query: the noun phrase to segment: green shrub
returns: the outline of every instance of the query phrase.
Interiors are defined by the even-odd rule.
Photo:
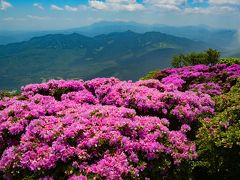
[[[196,143],[198,148],[198,152],[199,156],[198,161],[194,162],[194,170],[196,174],[200,174],[203,172],[207,172],[206,177],[211,177],[223,179],[238,179],[240,176],[240,118],[240,81],[238,81],[236,85],[232,88],[230,92],[216,97],[214,99],[216,103],[216,115],[211,119],[202,121],[202,126],[198,131]]]
[[[231,57],[227,58],[222,58],[219,62],[219,64],[224,64],[231,65],[236,64],[240,64],[240,58],[234,58]]]
[[[5,97],[12,97],[20,95],[20,92],[16,91],[10,91],[4,90],[0,90],[0,99],[4,98]]]
[[[139,79],[143,80],[154,79],[154,77],[158,74],[156,73],[160,72],[160,70],[153,70],[155,71],[150,71],[149,73]]]

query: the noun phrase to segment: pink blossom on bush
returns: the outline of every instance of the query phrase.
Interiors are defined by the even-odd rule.
[[[56,179],[59,172],[66,179],[78,179],[97,178],[104,179],[149,178],[147,172],[156,171],[160,174],[167,174],[173,167],[180,166],[183,161],[195,159],[197,156],[195,144],[187,138],[187,134],[192,132],[191,127],[201,118],[209,117],[214,114],[214,103],[210,98],[228,90],[234,83],[234,78],[240,77],[240,65],[231,66],[219,65],[210,67],[202,65],[172,69],[166,69],[162,71],[161,76],[158,80],[136,81],[121,81],[116,78],[98,78],[84,82],[80,80],[53,80],[40,84],[33,84],[23,87],[21,96],[10,98],[4,98],[0,100],[0,171],[7,176],[16,177],[25,176],[27,171],[36,179]]]

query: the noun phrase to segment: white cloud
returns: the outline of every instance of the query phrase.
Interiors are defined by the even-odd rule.
[[[68,5],[65,5],[64,8],[66,11],[74,11],[72,12],[78,11],[78,8],[77,7],[73,7]]]
[[[236,5],[240,4],[240,0],[209,0],[209,4],[220,5],[225,5],[223,4],[227,5],[226,4],[232,5]]]
[[[225,14],[239,11],[236,5],[240,5],[240,0],[193,0],[192,3],[207,3],[210,5],[207,7],[200,7],[202,6],[196,7],[191,7],[191,3],[187,0],[144,0],[144,5],[149,8],[149,7],[153,7],[157,8],[161,10],[174,11],[181,13],[192,14]]]
[[[186,2],[186,0],[145,0],[144,3],[147,3],[155,5],[161,4],[164,5],[170,5],[168,4],[174,5],[178,5],[182,4]]]
[[[82,10],[85,10],[89,8],[89,7],[85,5],[73,6],[66,5],[63,7],[61,7],[53,4],[49,7],[53,10],[59,11],[63,11],[64,10],[74,12]]]
[[[33,7],[35,7],[39,9],[43,10],[44,8],[41,4],[37,3],[35,3],[34,2]]]
[[[13,7],[12,4],[4,0],[0,0],[0,10],[5,10],[11,7]]]
[[[38,20],[47,20],[51,18],[48,16],[39,16],[31,15],[27,15],[28,18]]]
[[[124,7],[124,8],[129,11],[142,10],[144,9],[144,6],[141,4],[136,3],[132,3],[127,5]]]
[[[53,10],[60,11],[64,10],[64,8],[62,8],[56,5],[53,4],[49,7]]]
[[[10,17],[7,17],[2,19],[4,21],[25,21],[27,19],[23,18]]]
[[[16,19],[12,17],[11,17],[7,17],[2,19],[5,21],[12,21]]]
[[[105,2],[101,1],[91,0],[89,2],[90,7],[101,10],[105,10],[109,8],[108,7]]]
[[[227,6],[220,6],[222,7],[213,6],[211,7],[205,8],[196,7],[192,8],[186,8],[184,11],[184,13],[201,14],[223,14],[237,12],[235,8]]]
[[[162,12],[167,11],[172,11],[182,13],[206,14],[221,14],[235,12],[239,11],[240,0],[192,0],[191,4],[190,0],[145,0],[141,3],[139,3],[135,0],[104,0],[106,1],[100,0],[89,0],[89,6],[92,8],[100,10],[111,10],[109,11],[119,10],[132,11],[141,10],[145,9],[150,11],[151,10],[155,9],[157,10],[161,10]],[[196,7],[192,7],[192,4],[193,3],[206,3],[210,6],[204,7],[200,7],[202,6]]]
[[[187,4],[187,0],[144,0],[144,4],[147,6],[155,7],[163,10],[177,11],[181,11],[180,6],[183,6]]]
[[[193,3],[203,3],[209,1],[207,0],[193,0]]]
[[[107,0],[104,2],[105,1],[95,0],[89,0],[89,6],[95,9],[102,10],[109,10],[126,11],[132,11],[143,10],[144,8],[143,4],[139,3],[135,0]]]
[[[185,8],[183,12],[185,13],[200,14],[226,14],[239,13],[238,6],[239,4],[240,6],[240,0],[195,0],[192,2],[196,2],[200,3],[203,2],[208,2],[209,6],[207,7],[192,7]]]

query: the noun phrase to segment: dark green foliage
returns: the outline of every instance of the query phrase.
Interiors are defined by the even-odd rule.
[[[141,80],[155,79],[154,78],[154,77],[157,73],[158,72],[161,70],[153,70],[155,71],[151,71],[146,75],[141,78]]]
[[[216,50],[214,50],[210,48],[208,50],[203,53],[191,53],[186,55],[182,54],[178,55],[173,57],[172,62],[172,66],[177,68],[185,66],[197,65],[198,64],[213,65],[219,62],[220,54],[221,53]]]
[[[194,171],[197,175],[201,172],[205,172],[205,177],[212,177],[222,179],[238,179],[240,176],[240,170],[239,172],[240,164],[240,104],[240,81],[238,81],[236,85],[232,88],[230,92],[216,97],[214,99],[216,103],[216,110],[217,114],[211,119],[207,120],[202,120],[202,127],[199,129],[196,142],[198,148],[198,152],[199,156],[198,161],[194,162]]]
[[[0,100],[5,97],[12,97],[20,95],[20,92],[18,91],[14,91],[0,90]]]
[[[60,101],[61,100],[61,96],[64,94],[66,94],[75,90],[69,88],[65,88],[63,89],[57,89],[50,92],[50,93],[56,100]]]
[[[205,53],[206,59],[204,60],[204,64],[209,65],[213,65],[218,63],[220,59],[220,52],[214,49],[209,48]]]
[[[231,65],[236,64],[240,64],[240,58],[234,58],[231,57],[227,58],[222,58],[219,62],[219,64],[224,64]]]

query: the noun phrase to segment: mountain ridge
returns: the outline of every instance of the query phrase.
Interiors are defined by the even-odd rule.
[[[14,38],[16,39],[15,41],[28,40],[32,37],[36,36],[40,36],[48,34],[66,34],[77,33],[93,37],[102,34],[108,34],[112,32],[123,32],[129,30],[139,33],[143,33],[151,31],[155,31],[165,33],[179,37],[183,37],[194,40],[203,41],[214,46],[219,49],[220,48],[225,49],[223,48],[229,47],[231,50],[236,44],[240,45],[236,37],[238,35],[237,30],[231,29],[220,29],[209,27],[205,25],[193,26],[172,26],[160,24],[155,24],[151,25],[147,24],[142,24],[134,22],[123,22],[119,21],[115,22],[109,21],[103,21],[95,23],[90,25],[77,28],[73,28],[62,30],[43,31],[29,32],[24,31],[14,32],[8,32],[0,31],[0,44],[7,44],[8,38],[10,43],[14,43]]]
[[[181,38],[157,32],[150,32],[142,34],[129,31],[124,32],[113,33],[92,37],[88,37],[75,33],[66,35],[62,34],[49,35],[33,38],[28,41],[0,46],[0,88],[18,88],[22,85],[37,82],[41,82],[43,79],[58,78],[58,77],[67,79],[72,78],[77,78],[88,79],[99,76],[111,77],[115,75],[121,79],[129,79],[136,80],[147,72],[159,67],[169,67],[171,57],[175,54],[196,51],[206,50],[209,46],[205,43],[190,40],[185,38]]]

